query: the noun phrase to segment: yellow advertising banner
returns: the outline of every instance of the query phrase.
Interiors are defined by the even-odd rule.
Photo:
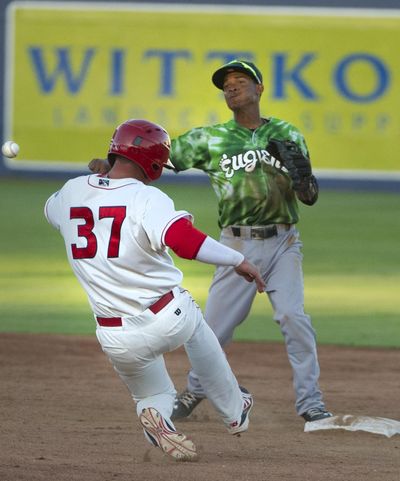
[[[20,156],[10,164],[29,166],[81,166],[95,156],[105,156],[115,126],[129,118],[144,118],[162,124],[173,137],[192,127],[228,120],[231,116],[221,93],[211,82],[211,75],[222,64],[235,58],[253,60],[263,73],[265,90],[262,100],[262,115],[278,117],[295,124],[306,137],[314,167],[324,169],[400,170],[400,57],[395,46],[400,44],[400,12],[382,14],[377,11],[360,11],[351,15],[344,10],[286,10],[262,8],[225,8],[122,4],[13,2],[7,10],[5,137],[20,143]]]

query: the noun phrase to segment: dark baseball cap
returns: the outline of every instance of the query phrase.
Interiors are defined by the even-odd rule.
[[[222,90],[223,88],[224,79],[227,73],[235,71],[239,71],[244,73],[254,80],[258,84],[262,84],[263,81],[261,72],[254,64],[248,61],[242,60],[234,60],[229,62],[221,67],[214,73],[212,77],[212,81],[216,87]]]

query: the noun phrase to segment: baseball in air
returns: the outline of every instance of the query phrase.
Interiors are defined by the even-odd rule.
[[[19,151],[19,145],[13,141],[7,141],[3,144],[2,149],[2,151],[3,155],[9,158],[11,158],[16,157]]]

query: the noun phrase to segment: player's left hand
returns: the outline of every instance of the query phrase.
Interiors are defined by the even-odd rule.
[[[237,274],[245,278],[249,282],[255,282],[257,286],[257,290],[261,293],[264,292],[265,287],[265,283],[261,276],[261,275],[257,267],[245,259],[244,259],[242,263],[235,267],[235,270]]]

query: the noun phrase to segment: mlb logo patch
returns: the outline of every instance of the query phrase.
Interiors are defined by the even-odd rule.
[[[98,185],[101,186],[107,186],[108,188],[109,184],[109,179],[101,178],[100,178],[98,182]]]

